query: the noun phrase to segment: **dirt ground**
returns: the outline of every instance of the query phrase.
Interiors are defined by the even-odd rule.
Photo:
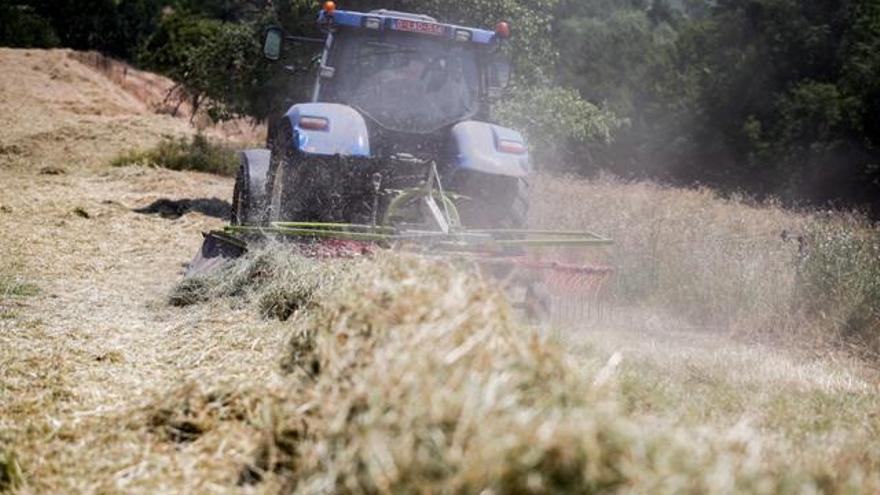
[[[107,162],[122,151],[150,146],[164,136],[194,133],[188,119],[159,114],[100,72],[74,59],[65,51],[0,50],[0,273],[36,286],[35,295],[0,299],[0,454],[11,453],[23,480],[22,493],[198,493],[278,490],[271,480],[255,487],[237,487],[235,482],[242,465],[250,459],[259,439],[259,425],[229,424],[192,443],[167,442],[148,429],[143,410],[185,384],[206,389],[230,382],[271,392],[279,379],[279,353],[287,334],[283,323],[265,321],[247,310],[212,304],[184,309],[168,306],[167,295],[201,241],[200,232],[222,225],[225,221],[193,212],[174,220],[133,212],[161,198],[181,199],[230,198],[233,181],[215,176],[140,167],[108,168]],[[741,395],[767,395],[769,401],[788,388],[876,398],[876,378],[855,361],[830,354],[818,356],[745,345],[728,339],[696,333],[660,316],[633,314],[613,318],[600,329],[574,331],[562,337],[576,354],[585,348],[603,355],[622,352],[626,363],[650,362],[657,375],[653,383],[683,396],[694,393],[684,388],[687,383],[717,382],[745,384]],[[727,406],[710,404],[692,413],[710,417],[718,411],[717,423],[734,423],[740,415],[722,414]]]

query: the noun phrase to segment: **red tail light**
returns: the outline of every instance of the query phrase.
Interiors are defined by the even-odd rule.
[[[498,150],[504,153],[515,154],[524,154],[527,152],[527,148],[525,144],[520,142],[507,140],[499,140],[498,145]]]
[[[324,131],[328,130],[329,126],[329,122],[327,119],[318,117],[304,117],[306,116],[300,118],[299,123],[299,127],[303,129],[310,130],[317,130]]]

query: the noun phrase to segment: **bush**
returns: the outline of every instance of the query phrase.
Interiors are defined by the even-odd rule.
[[[190,140],[183,138],[173,138],[162,141],[153,150],[130,152],[118,157],[112,161],[111,165],[117,167],[138,164],[150,165],[180,171],[187,170],[211,173],[226,176],[235,176],[240,165],[234,149],[226,145],[212,142],[202,135],[196,135]]]
[[[549,166],[555,163],[583,163],[583,157],[579,160],[572,155],[573,145],[580,143],[607,144],[611,141],[613,133],[624,123],[611,113],[584,100],[573,90],[557,87],[539,87],[530,89],[521,89],[514,91],[510,98],[493,108],[493,118],[500,123],[522,131],[528,138],[536,160],[540,165]]]

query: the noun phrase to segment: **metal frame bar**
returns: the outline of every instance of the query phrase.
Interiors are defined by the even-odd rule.
[[[357,224],[310,222],[276,222],[268,226],[227,226],[224,231],[229,234],[243,234],[278,235],[295,237],[389,243],[400,242],[423,242],[437,248],[452,250],[469,251],[489,247],[588,247],[613,245],[613,241],[591,232],[538,230],[463,230],[449,233],[415,230],[401,230],[391,227],[383,227]]]

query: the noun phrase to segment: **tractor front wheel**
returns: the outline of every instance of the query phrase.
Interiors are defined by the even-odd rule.
[[[231,224],[236,226],[247,225],[255,226],[260,225],[265,225],[267,221],[267,207],[266,182],[269,166],[269,152],[265,150],[247,150],[239,153],[240,165],[235,182],[232,201]]]
[[[296,163],[293,146],[293,134],[288,121],[278,126],[272,137],[270,145],[271,154],[267,176],[266,191],[268,198],[269,219],[271,222],[296,220],[294,211],[295,189],[294,179]]]

